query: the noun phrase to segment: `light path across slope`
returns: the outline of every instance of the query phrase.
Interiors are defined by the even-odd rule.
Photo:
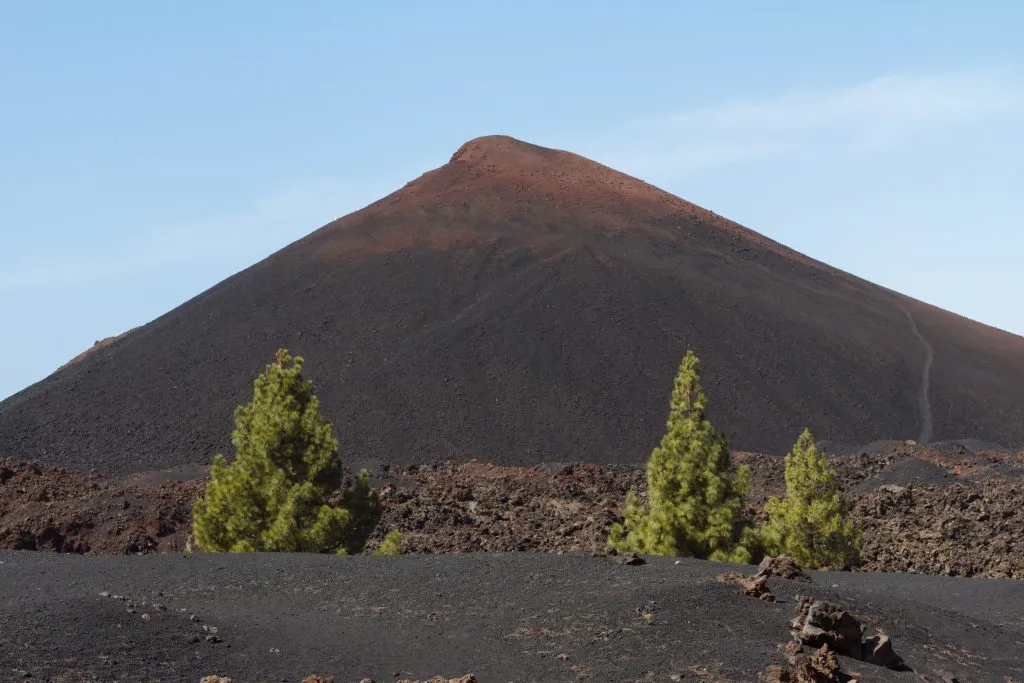
[[[917,441],[921,444],[927,444],[933,436],[933,420],[929,397],[930,375],[933,359],[933,348],[927,340],[920,332],[912,315],[908,309],[898,302],[897,304],[907,317],[912,332],[925,348],[925,358],[922,373],[922,379],[918,397],[919,410],[921,418],[921,433]]]

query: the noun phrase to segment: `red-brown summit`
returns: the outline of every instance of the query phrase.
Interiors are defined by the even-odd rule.
[[[517,235],[530,237],[527,242],[537,249],[572,240],[581,243],[593,238],[594,230],[612,235],[629,233],[664,239],[678,238],[678,224],[691,223],[733,233],[759,246],[803,260],[803,256],[731,221],[643,181],[573,153],[541,147],[506,136],[485,136],[469,141],[459,148],[446,165],[428,172],[392,194],[327,226],[321,233],[325,250],[347,253],[358,250],[386,251],[422,247],[442,249]],[[424,213],[440,213],[460,220],[456,222],[436,224],[415,220]],[[571,230],[585,223],[586,231]]]
[[[233,408],[248,399],[252,380],[281,345],[305,357],[325,415],[333,421],[347,462],[409,462],[446,458],[514,464],[546,461],[633,462],[644,460],[662,433],[675,369],[688,347],[701,356],[712,418],[740,450],[784,452],[807,426],[821,439],[861,443],[878,439],[973,438],[1014,446],[1024,444],[1024,339],[975,323],[835,270],[653,186],[576,155],[497,136],[466,142],[446,164],[360,211],[339,219],[0,404],[0,457],[30,458],[115,473],[208,463],[217,449],[229,452]]]

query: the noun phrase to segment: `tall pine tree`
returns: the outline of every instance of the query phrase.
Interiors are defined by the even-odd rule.
[[[769,553],[790,555],[799,565],[807,568],[840,569],[852,566],[859,562],[861,537],[859,531],[851,521],[844,519],[849,509],[841,496],[825,457],[817,448],[811,432],[805,429],[785,460],[786,497],[783,501],[773,497],[764,506],[769,520],[761,531]]]
[[[197,545],[204,550],[223,552],[283,551],[348,553],[360,550],[380,513],[376,493],[370,489],[366,472],[361,472],[354,487],[345,492],[339,506],[328,505],[328,498],[341,488],[343,471],[331,425],[320,417],[318,398],[313,394],[311,382],[302,378],[303,359],[280,348],[274,360],[254,382],[253,401],[236,409],[232,439],[237,455],[230,465],[221,453],[214,456],[210,481],[203,496],[193,505],[193,529]]]
[[[733,467],[727,435],[715,431],[705,414],[707,400],[699,382],[699,359],[689,350],[680,366],[672,393],[666,433],[649,458],[647,466],[648,492],[646,506],[633,491],[627,498],[624,525],[613,525],[608,544],[618,550],[657,555],[678,555],[698,558],[745,563],[752,561],[757,550],[757,537],[742,514],[743,497],[747,489],[749,476],[748,467]]]

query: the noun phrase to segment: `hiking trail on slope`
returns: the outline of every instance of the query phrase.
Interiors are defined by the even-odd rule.
[[[925,350],[925,359],[922,371],[922,381],[918,396],[918,401],[921,418],[921,432],[917,442],[923,445],[928,443],[932,437],[934,428],[929,396],[930,374],[933,361],[933,349],[931,345],[918,329],[916,322],[909,310],[900,303],[896,303],[906,316],[913,334],[921,343]]]

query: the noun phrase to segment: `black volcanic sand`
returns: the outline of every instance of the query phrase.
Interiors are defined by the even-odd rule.
[[[665,681],[677,673],[686,681],[753,681],[759,670],[780,660],[775,647],[789,639],[787,624],[795,613],[794,596],[798,592],[839,601],[871,625],[883,628],[916,674],[894,672],[843,659],[843,669],[865,680],[996,681],[1024,679],[1024,582],[879,574],[813,573],[814,585],[772,579],[769,585],[782,601],[768,603],[741,596],[734,586],[717,583],[713,577],[734,566],[687,560],[680,565],[660,557],[639,568],[584,554],[492,554],[344,558],[306,555],[160,556],[101,558],[22,552],[1,552],[0,585],[7,587],[0,602],[0,676],[72,680],[198,680],[204,674],[230,675],[237,681],[297,681],[312,672],[336,676],[339,682],[475,673],[480,681]],[[202,626],[215,627],[218,643],[206,642]],[[188,633],[198,633],[198,642],[189,643]]]
[[[233,409],[251,398],[252,381],[282,345],[305,358],[326,418],[334,423],[345,461],[405,464],[449,459],[515,465],[545,462],[642,463],[663,433],[673,376],[688,347],[701,356],[711,418],[739,450],[784,454],[805,426],[820,438],[858,444],[881,438],[917,439],[925,421],[918,407],[926,349],[912,331],[907,313],[934,351],[928,398],[937,440],[967,437],[1013,446],[1024,444],[1024,339],[952,315],[828,267],[701,208],[582,157],[493,136],[469,142],[447,163],[361,211],[337,220],[143,326],[105,342],[45,380],[0,403],[0,457],[95,470],[106,476],[208,464],[217,450],[230,454]]]

